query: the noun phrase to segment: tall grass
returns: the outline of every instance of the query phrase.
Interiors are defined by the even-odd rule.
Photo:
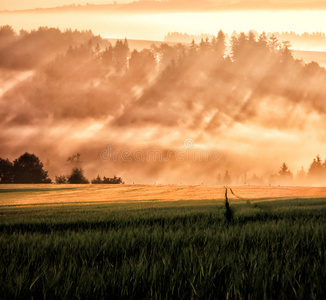
[[[54,207],[0,208],[0,294],[2,299],[25,299],[38,298],[61,299],[74,298],[153,299],[322,299],[326,293],[325,281],[326,277],[326,201],[322,199],[256,203],[256,207],[246,204],[232,206],[235,212],[232,226],[225,227],[225,206],[210,201],[199,203],[190,202],[162,204],[108,205]]]

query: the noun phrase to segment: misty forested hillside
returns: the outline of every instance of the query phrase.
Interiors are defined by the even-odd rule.
[[[275,36],[268,37],[264,34],[257,36],[250,32],[232,36],[230,56],[226,54],[225,34],[221,31],[211,39],[203,40],[199,43],[169,45],[163,44],[139,51],[130,49],[127,38],[112,44],[89,31],[83,32],[45,28],[30,32],[22,31],[17,35],[8,25],[0,29],[0,76],[3,86],[0,101],[0,138],[2,155],[14,155],[26,150],[41,153],[42,158],[61,160],[56,151],[57,147],[66,148],[66,152],[81,151],[86,159],[85,163],[95,173],[101,163],[98,153],[109,144],[115,147],[126,147],[131,150],[153,148],[166,151],[179,145],[188,137],[192,137],[197,144],[205,144],[207,150],[218,149],[226,158],[222,166],[210,161],[204,166],[192,163],[191,167],[199,180],[212,179],[208,173],[220,168],[221,173],[235,164],[240,172],[276,171],[282,161],[289,160],[296,169],[309,154],[309,159],[319,153],[304,153],[305,147],[296,155],[289,157],[289,151],[299,140],[291,140],[291,132],[301,132],[300,141],[312,128],[324,125],[326,86],[326,70],[315,63],[305,64],[301,61],[294,59],[288,43],[279,41]],[[164,164],[152,163],[145,166],[143,176],[161,178],[172,162]],[[182,173],[185,181],[193,181],[194,174],[184,174],[185,167],[177,163],[171,172],[177,177]],[[130,169],[137,174],[136,163],[119,162],[114,167],[130,174]],[[272,146],[274,161],[261,159],[260,150],[265,148],[267,157]],[[60,163],[48,165],[50,173],[56,171]],[[311,143],[319,142],[323,136],[312,136]],[[255,135],[261,135],[262,139],[257,143]],[[23,148],[28,140],[30,149]],[[24,137],[21,141],[20,132],[24,132]],[[257,164],[252,164],[254,158]]]
[[[3,27],[0,33],[1,57],[0,66],[4,69],[24,70],[38,67],[33,78],[4,96],[8,103],[15,97],[17,92],[24,90],[24,104],[33,107],[33,114],[37,119],[46,117],[67,118],[103,117],[114,116],[114,124],[121,126],[127,124],[160,123],[164,125],[175,125],[189,122],[188,126],[206,125],[203,129],[210,131],[218,130],[227,121],[241,121],[259,119],[259,108],[272,100],[276,107],[281,101],[285,112],[300,103],[318,111],[324,111],[323,98],[325,94],[324,82],[326,71],[315,63],[306,64],[294,59],[286,43],[281,43],[274,37],[268,38],[263,34],[258,37],[242,33],[232,38],[232,51],[230,56],[225,57],[225,37],[222,31],[211,40],[204,40],[199,44],[169,46],[165,43],[158,47],[130,52],[127,40],[119,41],[112,45],[89,32],[61,32],[56,29],[41,28],[29,33],[22,31],[18,36],[7,27]],[[280,123],[271,126],[282,127],[291,126],[291,117],[284,118],[284,111],[269,117],[280,119]],[[15,106],[13,113],[8,116],[9,108],[2,111],[7,114],[6,121],[13,122],[24,119]],[[22,114],[26,115],[26,109],[21,105]],[[268,125],[269,119],[265,120],[259,120]],[[121,114],[121,106],[125,106]]]

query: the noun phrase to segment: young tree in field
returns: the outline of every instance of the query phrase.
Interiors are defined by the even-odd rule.
[[[68,183],[73,184],[88,184],[89,182],[87,178],[86,178],[84,174],[84,170],[81,168],[73,168],[70,175],[68,177]]]
[[[89,180],[84,176],[84,170],[81,168],[76,167],[74,168],[73,168],[71,173],[68,177],[68,180],[67,180],[69,184],[89,184]]]
[[[13,172],[13,164],[7,158],[6,160],[1,158],[0,159],[0,184],[11,183],[13,182],[14,173]]]
[[[51,179],[48,176],[47,171],[43,170],[43,164],[35,154],[30,154],[26,152],[26,153],[22,155],[14,161],[13,168],[14,173],[13,182],[16,183],[51,183]]]
[[[100,176],[98,174],[98,176],[90,182],[93,184],[102,184],[102,180]]]
[[[102,183],[105,184],[124,184],[124,183],[121,177],[114,176],[113,178],[107,178],[104,176]]]
[[[103,179],[103,181],[99,175],[98,176],[90,182],[93,184],[124,184],[124,183],[121,177],[114,176],[113,178],[108,178],[104,176]]]
[[[67,184],[68,178],[67,180],[67,176],[63,175],[59,176],[56,176],[55,179],[56,184]]]

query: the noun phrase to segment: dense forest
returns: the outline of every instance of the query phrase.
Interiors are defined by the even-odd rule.
[[[9,27],[2,27],[0,31],[0,67],[13,69],[39,66],[43,62],[58,52],[62,52],[49,62],[41,65],[32,81],[20,87],[21,92],[29,96],[18,110],[10,104],[15,95],[9,93],[4,96],[5,100],[1,102],[2,117],[9,122],[33,122],[40,117],[51,116],[58,118],[82,118],[90,116],[97,117],[112,115],[116,117],[114,123],[120,126],[131,122],[137,124],[154,122],[169,125],[186,121],[184,113],[180,114],[178,108],[189,112],[192,117],[189,127],[195,126],[207,111],[218,108],[205,130],[215,130],[222,125],[221,118],[244,119],[255,116],[258,106],[254,105],[258,98],[281,96],[294,103],[303,102],[312,109],[325,110],[324,104],[326,71],[315,63],[305,64],[301,61],[294,59],[286,42],[281,43],[275,36],[268,38],[264,33],[257,37],[251,33],[233,36],[231,43],[231,55],[225,57],[225,36],[222,31],[211,40],[202,40],[200,44],[193,43],[189,45],[178,44],[174,46],[163,44],[159,47],[130,52],[127,40],[118,40],[114,46],[103,47],[106,43],[99,37],[93,37],[90,32],[61,32],[55,29],[41,28],[30,33],[22,32],[17,36]],[[201,114],[195,114],[192,110],[196,98],[201,100]],[[137,97],[137,89],[146,88],[141,97]],[[126,106],[123,114],[117,115],[122,105]],[[277,123],[273,126],[287,126],[288,120],[282,124]],[[82,41],[78,46],[71,45],[71,39],[77,44]],[[181,99],[177,103],[175,99],[180,93]],[[24,105],[31,108],[30,113],[25,110]],[[33,114],[34,118],[28,118],[29,113]],[[8,118],[10,110],[15,109]]]
[[[323,125],[319,121],[325,113],[326,79],[326,70],[314,62],[307,64],[293,58],[289,43],[279,41],[275,35],[268,36],[264,33],[256,35],[252,32],[233,35],[228,46],[225,35],[221,30],[210,39],[203,39],[198,43],[168,45],[164,43],[141,51],[129,49],[128,39],[118,40],[114,45],[88,31],[84,32],[43,28],[29,32],[23,30],[18,34],[9,26],[2,26],[0,30],[0,73],[2,81],[6,82],[6,76],[12,72],[24,72],[32,70],[31,76],[8,89],[4,88],[0,96],[1,156],[13,155],[25,150],[24,145],[29,144],[33,152],[41,153],[43,157],[58,160],[70,152],[82,149],[89,161],[95,164],[87,166],[95,177],[99,173],[95,161],[102,165],[97,153],[110,142],[117,147],[146,148],[146,138],[153,142],[151,146],[165,151],[176,144],[164,142],[163,137],[170,138],[174,131],[184,138],[196,132],[196,141],[211,143],[226,153],[227,159],[224,165],[208,164],[199,166],[198,162],[191,166],[197,178],[214,178],[228,169],[239,174],[252,171],[250,165],[256,160],[255,170],[261,165],[265,177],[275,172],[283,161],[288,161],[288,157],[280,157],[270,165],[259,160],[259,151],[268,149],[263,145],[246,161],[241,158],[233,158],[238,154],[245,155],[246,150],[241,151],[229,144],[234,141],[246,144],[256,143],[255,134],[246,134],[246,129],[255,128],[256,135],[264,135],[263,130],[278,132],[304,131],[308,126]],[[151,176],[166,172],[170,167],[175,177],[185,174],[180,163],[175,167],[171,161],[166,165],[148,164],[141,170]],[[121,170],[133,177],[139,169],[137,164],[125,164],[120,162],[115,164],[115,171]],[[60,167],[53,164],[49,167],[51,175],[59,175]],[[16,132],[29,133],[32,137],[20,140]],[[77,146],[65,152],[64,143]],[[89,122],[91,129],[82,130],[84,122]],[[231,49],[230,55],[226,52],[227,46]],[[191,181],[194,177],[184,178]],[[278,140],[287,140],[281,136]]]

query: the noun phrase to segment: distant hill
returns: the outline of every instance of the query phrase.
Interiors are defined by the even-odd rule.
[[[299,10],[314,9],[312,10],[326,9],[326,3],[323,1],[313,1],[315,2],[305,1],[300,3],[296,2],[289,2],[255,1],[241,1],[230,3],[225,3],[225,1],[189,1],[148,1],[135,1],[130,3],[96,4],[97,5],[88,3],[84,5],[77,5],[75,4],[55,7],[47,8],[38,8],[19,11],[72,11],[70,10],[79,11],[85,11],[83,10],[92,11],[130,11],[135,12],[143,11],[150,12],[148,11],[157,12],[186,12],[190,11],[194,12],[205,11],[226,11],[249,10]]]
[[[296,50],[292,52],[294,53],[293,54],[296,59],[301,59],[305,62],[308,63],[312,61],[319,63],[319,65],[325,68],[326,66],[326,52],[312,51],[304,51]]]

